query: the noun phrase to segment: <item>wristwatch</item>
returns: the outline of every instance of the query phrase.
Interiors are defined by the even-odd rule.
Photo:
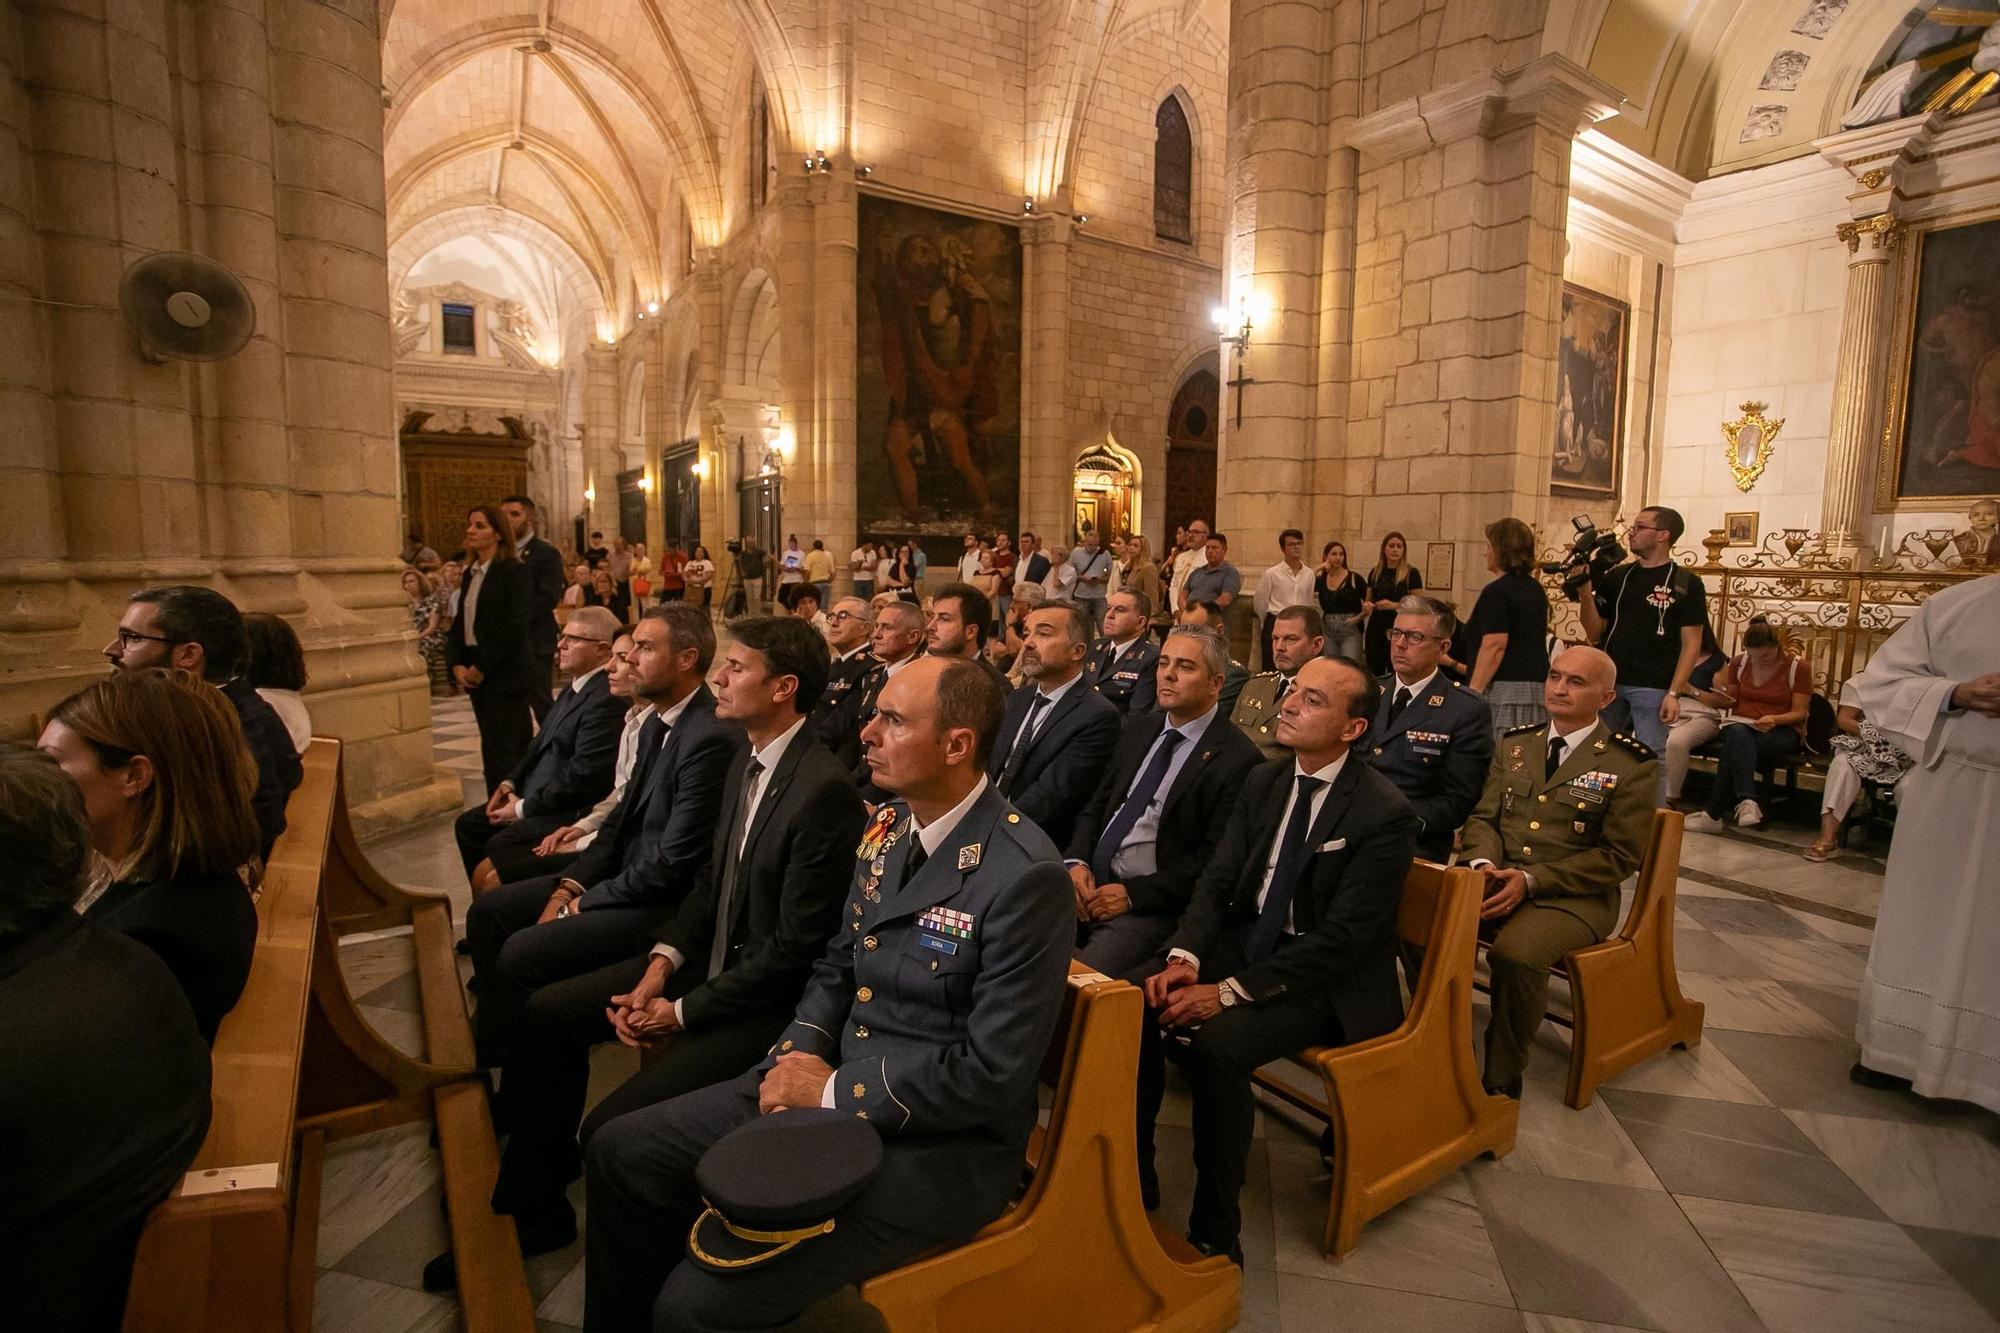
[[[1233,1008],[1239,1001],[1239,996],[1232,986],[1226,981],[1218,986],[1218,1002],[1223,1009]]]

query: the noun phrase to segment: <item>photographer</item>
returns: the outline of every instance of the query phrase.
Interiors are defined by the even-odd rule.
[[[1632,733],[1658,755],[1665,752],[1667,729],[1679,716],[1681,698],[1688,692],[1691,672],[1701,657],[1706,613],[1706,593],[1700,578],[1672,561],[1672,547],[1685,530],[1682,516],[1671,508],[1647,507],[1627,527],[1626,541],[1634,559],[1607,571],[1592,563],[1580,562],[1571,569],[1572,579],[1581,573],[1579,608],[1585,630],[1617,665],[1617,695],[1630,706]],[[1663,773],[1660,800],[1665,798]]]

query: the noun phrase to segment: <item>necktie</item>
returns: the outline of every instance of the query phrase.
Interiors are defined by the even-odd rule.
[[[1037,691],[1031,700],[1026,714],[1005,762],[996,784],[1002,795],[1010,795],[1013,779],[1032,744],[1036,725],[1040,712],[1049,702],[1048,697]]]
[[[1302,775],[1297,778],[1297,788],[1291,813],[1283,833],[1278,856],[1262,908],[1251,929],[1247,944],[1247,958],[1253,963],[1271,954],[1283,932],[1295,894],[1297,880],[1307,858],[1307,842],[1313,819],[1312,798],[1326,784],[1322,780]]]
[[[908,834],[909,841],[900,875],[899,890],[907,886],[928,858],[928,854],[918,836],[913,821]]]
[[[1279,678],[1278,688],[1274,696],[1273,703],[1274,708],[1281,703],[1292,687],[1292,677],[1281,674]]]
[[[1387,725],[1393,725],[1400,714],[1407,706],[1411,700],[1411,693],[1407,687],[1399,687],[1392,698],[1387,715]]]
[[[744,772],[741,798],[725,844],[726,858],[719,870],[719,887],[708,974],[711,979],[720,974],[725,967],[733,918],[733,898],[736,879],[740,869],[742,840],[747,831],[759,777],[763,771],[761,763],[752,757]]]
[[[1091,860],[1092,874],[1099,883],[1113,882],[1116,876],[1111,863],[1138,821],[1158,794],[1178,745],[1186,738],[1177,730],[1169,728],[1162,732],[1151,759],[1106,827],[1095,848]]]
[[[1566,744],[1562,737],[1552,736],[1549,742],[1545,767],[1545,780],[1551,779],[1561,765]]]

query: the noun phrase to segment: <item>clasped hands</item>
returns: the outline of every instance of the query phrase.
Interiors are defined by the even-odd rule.
[[[662,998],[662,993],[674,970],[673,962],[664,955],[655,954],[650,958],[647,970],[630,992],[612,996],[605,1013],[620,1043],[635,1049],[642,1049],[681,1029],[672,1002]]]
[[[1487,921],[1500,920],[1512,914],[1526,899],[1528,886],[1526,872],[1519,869],[1505,869],[1489,866],[1483,869],[1485,880],[1484,896],[1480,912],[1481,919]]]
[[[1158,1011],[1158,1021],[1166,1027],[1191,1027],[1205,1022],[1221,1011],[1220,985],[1199,983],[1197,969],[1182,958],[1169,961],[1165,969],[1146,978],[1142,988],[1147,1006]]]
[[[1124,885],[1116,883],[1097,884],[1088,865],[1077,865],[1069,868],[1074,894],[1076,920],[1084,923],[1108,921],[1129,911],[1131,907],[1129,895]]]
[[[497,825],[516,821],[520,818],[513,787],[510,782],[502,781],[489,798],[484,809],[485,815],[489,822]]]

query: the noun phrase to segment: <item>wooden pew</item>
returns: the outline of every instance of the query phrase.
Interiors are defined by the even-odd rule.
[[[532,1305],[512,1224],[486,1206],[498,1164],[485,1098],[475,1078],[470,1029],[451,956],[449,906],[390,889],[377,909],[406,904],[418,947],[428,1060],[411,1059],[385,1041],[361,1018],[342,976],[330,913],[341,900],[353,919],[355,885],[384,887],[353,841],[340,784],[340,742],[317,737],[303,759],[304,777],[287,806],[287,830],[274,848],[259,900],[259,936],[249,982],[213,1046],[213,1117],[209,1135],[182,1186],[150,1216],[141,1239],[124,1325],[128,1333],[196,1329],[227,1333],[309,1333],[322,1165],[325,1142],[434,1115],[437,1120],[453,1241],[459,1255],[464,1326],[479,1333],[533,1333]],[[440,946],[447,975],[424,963]]]
[[[1169,1333],[1198,1333],[1229,1328],[1236,1318],[1242,1275],[1225,1257],[1201,1257],[1178,1237],[1154,1227],[1139,1197],[1136,1143],[1136,1074],[1144,1002],[1137,988],[1073,965],[1063,1016],[1042,1074],[1055,1090],[1047,1125],[1030,1149],[1034,1176],[1023,1197],[970,1242],[870,1280],[860,1293],[896,1333],[1009,1333],[1033,1327],[1092,1333],[1143,1329]]]
[[[1331,1195],[1322,1247],[1331,1256],[1345,1255],[1357,1245],[1363,1224],[1480,1155],[1503,1156],[1513,1148],[1518,1123],[1519,1103],[1483,1092],[1473,1056],[1471,1001],[1479,904],[1483,894],[1483,875],[1465,868],[1449,869],[1420,859],[1406,876],[1398,917],[1399,936],[1424,952],[1404,1022],[1391,1034],[1341,1047],[1311,1047],[1291,1057],[1293,1064],[1320,1074],[1325,1100],[1312,1097],[1278,1075],[1260,1069],[1254,1077],[1259,1087],[1330,1124],[1334,1144]]]

